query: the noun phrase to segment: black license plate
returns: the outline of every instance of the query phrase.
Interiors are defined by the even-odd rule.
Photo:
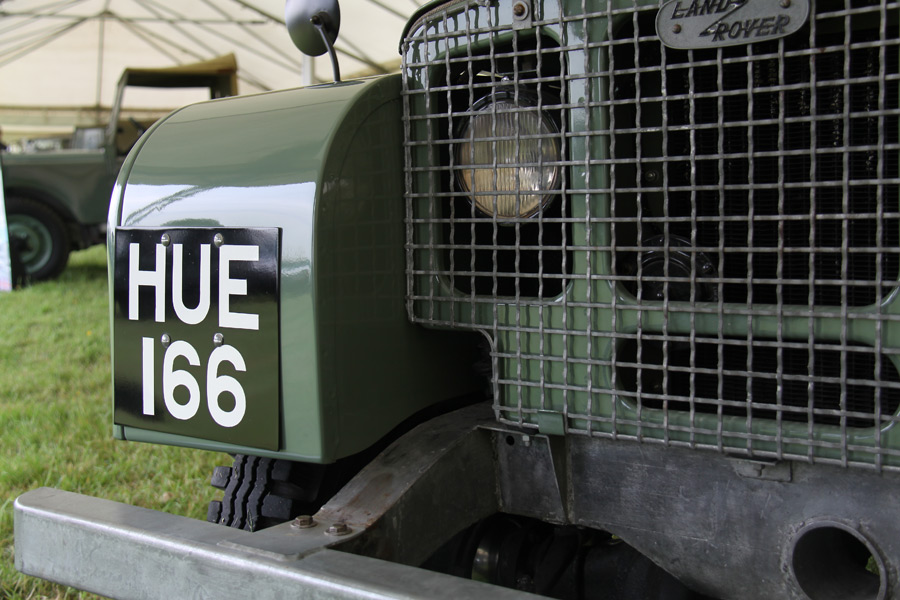
[[[118,228],[115,235],[114,308],[114,418],[115,424],[245,446],[277,450],[280,444],[279,288],[280,234],[278,228],[168,228],[162,229]]]

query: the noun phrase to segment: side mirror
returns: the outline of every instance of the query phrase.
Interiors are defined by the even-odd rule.
[[[339,66],[333,44],[337,39],[340,26],[340,11],[338,0],[285,0],[285,22],[292,41],[299,50],[308,56],[319,56],[328,51],[331,58],[335,82],[340,82]]]

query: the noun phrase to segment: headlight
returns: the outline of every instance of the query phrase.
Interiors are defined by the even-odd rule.
[[[458,184],[482,213],[501,219],[532,216],[540,211],[551,199],[559,179],[560,146],[558,128],[548,115],[538,109],[537,101],[520,93],[518,103],[510,92],[501,92],[485,98],[473,106],[473,115],[468,118],[458,135],[454,150]]]

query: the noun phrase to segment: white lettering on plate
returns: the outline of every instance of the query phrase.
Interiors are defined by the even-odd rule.
[[[195,378],[187,370],[174,370],[174,362],[177,357],[185,357],[191,366],[200,366],[200,360],[197,352],[191,344],[185,341],[174,341],[167,348],[164,357],[164,363],[162,380],[164,401],[167,409],[172,416],[180,420],[187,420],[193,417],[198,411],[200,402],[200,395],[199,386]],[[186,404],[180,404],[176,401],[174,393],[179,386],[187,388],[189,396]]]
[[[243,279],[230,279],[230,262],[235,261],[259,261],[259,246],[251,246],[223,245],[219,250],[219,327],[254,330],[259,330],[258,315],[245,313],[231,312],[230,307],[230,296],[247,295],[247,282]]]
[[[240,424],[246,413],[246,395],[239,381],[233,377],[219,374],[219,367],[224,362],[230,363],[237,372],[246,372],[246,364],[240,352],[234,346],[224,345],[214,349],[208,358],[206,372],[206,399],[209,412],[214,421],[222,427],[230,428]],[[201,395],[198,381],[188,370],[175,368],[175,359],[184,358],[190,366],[199,367],[201,363],[197,350],[187,341],[179,340],[171,343],[165,351],[162,378],[164,401],[167,410],[175,419],[188,420],[195,416],[199,410]],[[154,339],[145,337],[142,341],[143,403],[143,415],[155,415],[154,394]],[[225,411],[220,404],[221,394],[230,394],[234,401],[234,408]],[[179,387],[184,387],[189,395],[185,403],[179,403],[175,397],[175,390]]]
[[[139,312],[138,299],[140,286],[155,287],[155,322],[165,322],[165,289],[166,255],[165,247],[161,244],[156,244],[156,262],[155,269],[150,271],[139,270],[139,243],[129,243],[129,320],[137,320]]]
[[[161,377],[163,402],[169,414],[177,420],[189,420],[198,413],[203,395],[198,380],[188,367],[201,367],[202,363],[197,349],[184,339],[170,342],[164,351]],[[246,395],[239,381],[232,376],[219,373],[221,363],[230,363],[236,372],[246,372],[246,364],[240,352],[234,346],[222,345],[213,349],[206,362],[206,378],[205,397],[210,416],[220,427],[233,428],[242,421],[246,412]],[[218,325],[222,328],[259,330],[258,314],[231,311],[232,298],[248,295],[248,280],[232,277],[231,269],[234,262],[254,262],[259,260],[259,247],[252,245],[224,245],[218,248],[219,268]],[[185,273],[184,268],[184,244],[172,244],[172,278],[171,283],[172,305],[177,319],[187,325],[197,325],[205,321],[210,311],[212,279],[212,245],[199,243],[199,272],[188,273],[188,281],[197,281],[199,296],[196,307],[187,307],[184,302]],[[128,319],[138,321],[140,313],[139,300],[141,286],[154,288],[154,320],[162,324],[166,321],[166,293],[167,247],[160,243],[154,245],[155,264],[151,270],[140,270],[140,243],[129,243]],[[143,415],[155,416],[156,364],[154,350],[155,338],[143,336],[141,347],[142,397]],[[219,401],[224,395],[233,397],[234,405],[230,410],[224,409]],[[183,388],[179,395],[180,401],[176,399],[176,391]]]
[[[259,260],[259,247],[251,245],[223,245],[219,250],[219,307],[218,323],[221,328],[259,330],[259,315],[252,313],[235,312],[231,310],[231,299],[235,296],[246,296],[248,292],[247,279],[231,278],[231,264],[238,261],[255,262]],[[139,320],[139,287],[153,287],[155,292],[154,320],[165,324],[166,270],[166,247],[161,244],[155,244],[155,268],[147,271],[139,269],[140,243],[129,243],[129,256],[128,320]],[[211,290],[211,248],[209,244],[200,244],[200,263],[199,278],[200,296],[196,308],[185,307],[183,296],[184,277],[183,254],[183,244],[173,244],[173,257],[171,291],[176,317],[185,324],[194,325],[201,323],[209,313]]]
[[[183,244],[173,244],[173,253],[172,297],[174,309],[177,316],[181,321],[189,325],[199,324],[206,318],[210,305],[210,244],[201,244],[200,249],[200,265],[199,282],[200,294],[198,305],[192,309],[185,307],[183,297]]]
[[[246,408],[246,399],[244,391],[239,382],[231,376],[218,374],[219,365],[223,362],[230,362],[238,372],[246,372],[246,366],[242,356],[238,350],[232,346],[224,345],[214,349],[209,358],[207,370],[207,394],[208,408],[214,421],[223,427],[234,427],[242,421]],[[233,396],[235,405],[231,411],[223,410],[219,403],[219,396],[223,393],[229,393]]]
[[[143,414],[151,416],[155,415],[155,408],[154,369],[153,338],[142,337],[142,388]]]

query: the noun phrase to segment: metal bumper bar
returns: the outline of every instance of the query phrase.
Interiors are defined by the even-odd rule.
[[[523,594],[415,568],[326,548],[325,527],[315,540],[300,540],[289,524],[256,533],[243,532],[210,523],[49,488],[40,488],[20,496],[15,504],[16,567],[22,572],[113,598],[130,599],[171,598],[317,598],[445,598],[476,597],[521,598]]]
[[[532,595],[415,568],[446,536],[497,510],[492,464],[485,431],[478,426],[491,418],[487,407],[473,407],[434,420],[410,432],[366,468],[314,516],[316,525],[306,529],[287,523],[253,533],[152,510],[44,487],[24,494],[15,501],[16,568],[25,573],[118,599],[185,598],[236,599],[321,598],[526,598]],[[471,482],[468,487],[459,483],[455,494],[447,494],[446,481]]]

